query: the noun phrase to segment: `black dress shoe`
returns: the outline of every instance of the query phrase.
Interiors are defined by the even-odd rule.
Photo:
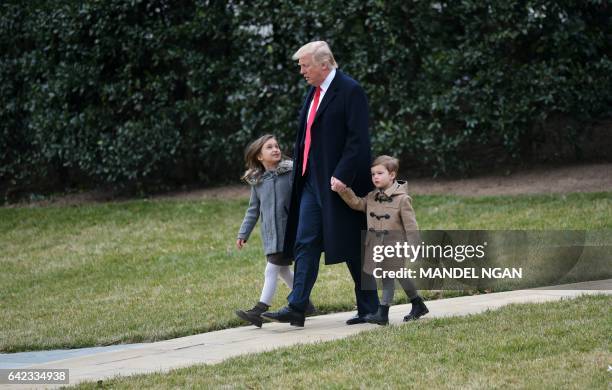
[[[289,323],[293,326],[303,327],[304,325],[305,317],[304,313],[299,312],[295,310],[288,306],[282,308],[276,312],[267,312],[262,314],[263,318],[270,321],[285,323]]]
[[[365,318],[358,315],[355,315],[355,316],[347,320],[346,323],[348,325],[353,325],[357,324],[366,323],[367,322]]]
[[[389,306],[387,305],[379,305],[378,311],[376,313],[367,315],[363,318],[369,323],[371,323],[381,325],[388,325],[389,321],[388,314],[389,310]]]
[[[309,299],[308,304],[306,308],[305,315],[305,316],[309,316],[313,315],[317,313],[317,310],[313,303]]]

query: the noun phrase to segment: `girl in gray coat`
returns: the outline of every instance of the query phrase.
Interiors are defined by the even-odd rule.
[[[247,169],[242,179],[251,186],[250,202],[238,234],[236,244],[239,250],[245,245],[257,221],[261,215],[261,235],[265,254],[267,258],[264,283],[259,301],[251,310],[237,310],[236,315],[258,327],[262,326],[261,314],[268,310],[277,287],[277,280],[279,276],[291,290],[293,283],[293,273],[291,269],[292,260],[283,256],[283,246],[292,185],[292,172],[293,164],[291,160],[284,160],[277,141],[272,135],[264,135],[251,143],[246,149],[245,158]],[[314,311],[314,307],[310,307],[310,312]]]

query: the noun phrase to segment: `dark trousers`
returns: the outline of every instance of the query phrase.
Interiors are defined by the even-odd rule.
[[[310,173],[306,179],[301,198],[299,214],[299,221],[296,238],[295,249],[295,260],[293,289],[288,298],[289,306],[296,311],[304,312],[308,303],[312,289],[317,279],[321,254],[324,248],[323,241],[322,207],[315,180]],[[363,316],[367,314],[376,312],[379,304],[378,295],[376,289],[361,289],[362,275],[359,258],[346,261],[355,285],[355,292],[359,315]],[[358,240],[354,245],[360,245]]]

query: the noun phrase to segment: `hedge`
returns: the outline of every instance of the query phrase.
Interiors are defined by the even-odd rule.
[[[150,188],[235,181],[241,171],[243,146],[259,134],[273,132],[289,150],[296,132],[298,110],[307,88],[290,56],[305,42],[322,38],[329,42],[342,69],[362,83],[369,97],[374,152],[400,155],[406,166],[433,174],[469,173],[480,166],[531,159],[546,132],[550,117],[561,117],[568,125],[555,128],[555,139],[575,144],[573,159],[586,157],[579,144],[593,123],[612,117],[612,4],[604,0],[478,1],[321,1],[297,2],[261,1],[195,1],[87,0],[79,1],[5,1],[0,7],[0,185],[5,200],[15,193],[80,188]]]

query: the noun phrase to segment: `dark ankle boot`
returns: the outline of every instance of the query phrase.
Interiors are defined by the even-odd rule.
[[[241,310],[238,310],[235,312],[237,316],[246,321],[260,328],[262,327],[262,322],[261,314],[268,311],[270,306],[262,302],[258,302],[254,307],[250,309],[245,311]]]
[[[413,320],[416,320],[422,316],[428,313],[429,311],[424,302],[421,296],[417,296],[411,300],[412,306],[410,313],[404,317],[403,321],[406,322]]]
[[[377,312],[374,314],[369,314],[365,316],[365,320],[369,323],[372,323],[380,325],[388,325],[389,320],[388,318],[389,306],[385,305],[379,305]]]

